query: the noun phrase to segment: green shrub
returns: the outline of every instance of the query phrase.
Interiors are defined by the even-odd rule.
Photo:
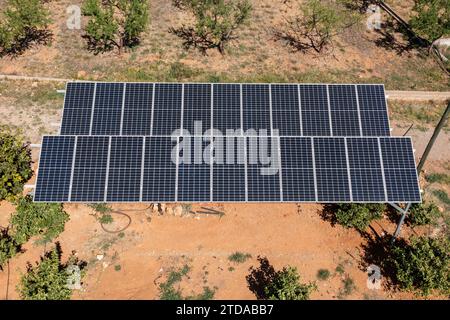
[[[27,273],[23,275],[17,288],[22,299],[27,300],[66,300],[71,299],[72,291],[67,284],[71,284],[70,277],[69,267],[75,265],[79,267],[81,271],[83,270],[83,264],[78,261],[72,253],[66,265],[61,263],[61,253],[57,245],[57,247],[51,251],[47,252],[35,266],[28,264]],[[82,278],[83,272],[80,275]]]
[[[218,49],[220,53],[224,54],[224,45],[231,40],[236,39],[235,30],[237,29],[248,20],[252,8],[248,0],[173,0],[173,5],[178,8],[189,12],[193,15],[195,21],[193,26],[183,26],[179,28],[170,28],[169,32],[174,34],[183,39],[183,45],[188,49],[193,47],[198,49],[205,54],[206,50],[214,48]]]
[[[337,222],[345,227],[350,228],[355,228],[361,231],[365,231],[372,221],[381,218],[386,207],[384,204],[339,204],[335,214]]]
[[[16,55],[22,53],[34,43],[43,44],[48,44],[51,39],[52,34],[49,30],[48,26],[50,22],[49,16],[49,12],[44,6],[43,1],[39,0],[6,0],[5,9],[3,15],[0,20],[0,57],[7,55]]]
[[[320,280],[327,280],[330,276],[331,274],[329,270],[325,269],[322,269],[318,270],[317,274],[317,278]]]
[[[6,262],[17,254],[21,250],[20,247],[8,233],[7,229],[0,231],[0,270],[3,270],[3,268]]]
[[[33,203],[31,196],[21,197],[17,204],[16,211],[12,216],[10,221],[12,226],[11,230],[11,234],[13,238],[18,244],[22,244],[26,242],[32,237],[38,235],[40,236],[40,242],[49,242],[58,236],[64,229],[65,224],[69,219],[69,215],[64,210],[62,204],[52,203]]]
[[[251,255],[247,253],[237,252],[236,252],[232,254],[228,257],[228,260],[237,263],[242,263],[251,258]]]
[[[424,237],[412,237],[409,244],[404,245],[396,244],[392,249],[390,259],[395,271],[395,277],[401,289],[412,291],[416,291],[424,295],[428,295],[435,290],[446,295],[450,294],[450,241],[446,238],[440,238],[436,239]]]
[[[410,211],[406,221],[409,225],[414,226],[418,226],[427,225],[435,221],[440,215],[439,208],[433,203],[420,203],[411,205]]]
[[[281,270],[276,272],[272,281],[267,284],[264,288],[264,292],[268,299],[275,300],[308,300],[310,295],[312,291],[316,289],[316,285],[312,283],[306,284],[299,283],[300,277],[295,267],[287,266]]]
[[[413,10],[414,13],[410,21],[410,24],[415,31],[421,36],[432,42],[442,37],[450,34],[450,4],[448,0],[415,0]]]
[[[14,135],[9,132],[1,131],[0,134],[0,201],[5,200],[13,200],[17,199],[17,196],[22,193],[24,184],[32,177],[33,173],[31,166],[31,151],[27,144],[24,143],[21,136]]]
[[[124,47],[131,48],[139,44],[141,35],[145,30],[148,24],[149,17],[148,8],[148,2],[144,0],[108,0],[104,1],[98,0],[85,0],[82,9],[83,15],[89,18],[83,37],[87,40],[88,49],[96,54],[108,52],[116,48],[121,52]]]

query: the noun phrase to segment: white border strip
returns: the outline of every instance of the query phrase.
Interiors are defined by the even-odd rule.
[[[69,202],[71,201],[72,189],[74,173],[75,164],[77,148],[77,144],[78,136],[75,136],[74,145],[73,156],[72,160],[71,175],[69,184],[68,201]]]
[[[91,114],[90,122],[89,135],[92,135],[93,121],[94,117],[94,113],[96,98],[97,87],[97,83],[95,83],[93,95],[92,105]]]
[[[359,100],[359,94],[358,90],[357,85],[354,85],[354,87],[356,95],[356,99],[357,109],[359,125],[360,132],[360,136],[363,136],[363,129],[361,115]]]
[[[345,136],[344,141],[344,145],[346,160],[347,169],[348,181],[349,187],[350,201],[353,202],[353,196],[352,187],[351,176],[349,159],[348,152],[347,138]]]
[[[179,167],[179,149],[180,137],[177,137],[176,154],[176,168],[175,185],[175,193],[174,202],[178,202],[178,185]]]
[[[303,135],[303,130],[302,113],[302,108],[301,95],[300,86],[301,85],[297,84],[298,97],[299,111],[299,115],[300,129],[300,133],[302,137]]]
[[[278,137],[274,137],[278,142],[278,155],[277,153],[279,164],[279,170],[278,175],[279,173],[280,195],[280,201],[283,202],[283,189],[282,170],[283,165],[282,167],[281,149],[281,139],[278,135]]]
[[[385,176],[384,161],[382,154],[381,144],[380,137],[377,137],[377,141],[378,145],[379,153],[380,164],[382,173],[383,184],[385,196],[385,200],[387,203],[388,199],[388,196],[386,182]]]
[[[139,201],[142,202],[143,200],[143,186],[145,161],[145,155],[146,147],[145,149],[146,143],[146,138],[144,135],[143,140],[142,151],[141,168],[140,187]]]
[[[329,91],[329,85],[326,85],[327,95],[328,110],[329,118],[330,132],[330,136],[334,136],[333,130],[332,119],[331,107]]]
[[[211,95],[211,99],[210,104],[211,102],[211,116],[210,120],[211,124],[211,140],[210,147],[211,145],[210,152],[210,200],[212,203],[213,199],[213,150],[214,146],[213,143],[214,139],[213,122],[213,108],[214,90],[214,86],[215,85],[211,84],[211,92],[210,90]]]
[[[151,117],[150,132],[150,136],[154,135],[153,134],[153,130],[154,112],[155,95],[156,89],[156,83],[152,84],[152,94],[151,111]]]
[[[123,129],[124,112],[125,104],[126,91],[127,83],[125,83],[123,89],[122,105],[121,109],[121,113],[120,130],[120,135],[122,135]]]
[[[112,138],[110,135],[108,145],[108,152],[106,170],[105,184],[104,195],[104,202],[107,202],[107,196],[109,177],[110,162],[111,150]]]
[[[313,166],[314,187],[315,193],[315,202],[318,202],[318,191],[317,182],[316,167],[315,154],[314,141],[314,137],[309,137],[311,145],[312,162]]]

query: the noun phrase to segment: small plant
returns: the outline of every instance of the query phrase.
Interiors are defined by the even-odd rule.
[[[27,269],[27,273],[23,275],[17,288],[22,299],[27,300],[70,300],[72,293],[72,289],[67,285],[71,283],[71,272],[69,272],[71,266],[78,266],[80,271],[84,269],[85,265],[81,262],[72,254],[66,263],[62,265],[61,258],[61,251],[58,245],[51,251],[47,252],[35,266],[28,264]],[[81,272],[80,277],[83,277],[83,272]]]
[[[427,174],[425,177],[428,183],[439,183],[443,184],[450,185],[450,176],[446,174],[440,173],[430,173],[432,174]]]
[[[149,17],[148,10],[148,2],[144,0],[85,0],[82,9],[83,15],[88,17],[89,21],[85,29],[84,37],[87,41],[88,49],[96,54],[107,52],[117,48],[120,54],[124,47],[131,48],[139,44],[141,35],[145,30],[148,24]]]
[[[173,0],[172,3],[176,8],[190,12],[194,16],[195,22],[193,26],[183,26],[179,28],[170,28],[169,32],[174,34],[184,40],[183,44],[186,49],[193,47],[198,49],[204,54],[208,49],[217,48],[220,53],[224,54],[225,44],[230,41],[236,39],[235,31],[248,20],[252,8],[248,0]]]
[[[295,267],[288,266],[275,273],[274,277],[270,283],[263,289],[268,299],[273,300],[308,300],[311,292],[317,288],[314,283],[304,284],[300,283],[300,277]]]
[[[432,43],[442,37],[450,34],[450,6],[448,0],[414,0],[413,14],[410,23],[413,29]]]
[[[31,237],[39,235],[40,237],[39,242],[46,243],[51,241],[64,231],[65,224],[70,218],[68,214],[64,211],[62,204],[54,203],[34,203],[29,195],[19,199],[17,203],[16,211],[11,218],[11,236],[17,244],[22,244],[28,241]]]
[[[344,274],[345,270],[345,268],[343,264],[341,263],[340,263],[336,266],[335,271],[335,272],[341,275]]]
[[[114,270],[118,272],[119,271],[121,270],[121,265],[115,265],[114,268]]]
[[[97,220],[102,224],[110,224],[114,221],[112,215],[108,214],[104,214]]]
[[[412,226],[420,226],[427,225],[435,221],[441,215],[437,206],[433,203],[420,203],[411,205],[410,212],[407,218],[407,223]]]
[[[0,201],[5,200],[16,200],[18,196],[22,193],[24,184],[32,177],[33,173],[31,166],[32,161],[31,156],[31,151],[27,144],[24,142],[22,137],[18,135],[14,135],[10,132],[3,130],[0,133],[0,192]]]
[[[335,212],[337,222],[347,228],[355,228],[360,231],[365,231],[370,224],[374,220],[381,219],[383,213],[386,208],[384,204],[341,204],[337,206],[336,214]]]
[[[343,298],[341,297],[347,296],[353,293],[353,292],[356,288],[355,283],[354,285],[354,280],[348,276],[346,276],[345,279],[342,280],[343,287],[339,293],[339,297]]]
[[[395,271],[395,278],[400,288],[405,290],[418,292],[424,295],[430,295],[434,290],[446,295],[450,294],[450,241],[446,238],[442,238],[412,237],[407,245],[396,244],[393,248],[389,260]]]
[[[95,211],[94,217],[102,224],[109,224],[113,222],[114,221],[112,215],[110,214],[113,210],[112,209],[108,204],[104,203],[93,203],[87,205]]]
[[[50,23],[49,12],[44,6],[44,1],[38,0],[8,0],[1,6],[5,5],[5,9],[1,18],[0,16],[0,58],[7,55],[14,56],[20,55],[34,44],[49,44],[52,38],[52,34],[48,27]]]
[[[234,252],[236,253],[231,254],[228,258],[229,261],[237,263],[243,263],[247,260],[251,258],[251,254],[239,252]]]
[[[331,274],[329,270],[325,269],[319,269],[317,273],[317,277],[319,280],[323,280],[324,281],[328,279],[329,279],[329,278]]]
[[[450,198],[448,194],[445,191],[441,190],[434,190],[433,189],[432,194],[437,198],[443,203],[448,206],[450,206]]]

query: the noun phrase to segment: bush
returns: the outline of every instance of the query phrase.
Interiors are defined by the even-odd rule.
[[[149,17],[148,8],[148,2],[144,0],[85,0],[82,9],[83,15],[89,17],[89,21],[85,29],[85,33],[83,36],[87,41],[88,49],[96,54],[108,52],[116,48],[121,52],[124,47],[132,48],[140,43],[140,36],[145,30],[148,24]]]
[[[0,231],[0,270],[3,270],[4,264],[10,259],[16,255],[21,250],[20,245],[17,244],[11,237],[8,233],[8,229],[3,229],[5,230]]]
[[[193,26],[183,26],[179,28],[170,28],[169,32],[176,35],[184,40],[183,44],[186,49],[193,47],[198,49],[205,54],[207,49],[217,48],[220,53],[224,54],[224,47],[226,43],[237,38],[233,32],[248,20],[252,8],[248,0],[173,0],[173,5],[178,8],[189,12],[194,16],[195,22]]]
[[[18,288],[21,298],[25,300],[67,300],[71,298],[72,293],[72,289],[67,285],[71,283],[71,276],[69,267],[76,265],[82,271],[84,267],[84,264],[79,262],[73,253],[69,258],[66,264],[61,264],[61,252],[59,246],[56,246],[56,248],[46,253],[35,267],[28,263],[26,275],[22,275]],[[84,275],[81,271],[80,278]]]
[[[446,35],[450,35],[450,4],[448,0],[415,0],[413,10],[414,14],[410,21],[411,27],[422,36],[431,42],[432,42]]]
[[[12,232],[12,236],[17,243],[22,244],[29,240],[32,236],[39,235],[41,242],[49,242],[63,232],[65,223],[69,220],[69,216],[63,209],[62,204],[52,203],[34,203],[29,195],[20,199],[17,204],[16,211],[11,218]]]
[[[305,52],[312,49],[317,53],[324,53],[325,49],[332,48],[334,38],[337,34],[341,33],[347,28],[358,21],[358,16],[351,13],[341,5],[336,5],[332,3],[318,0],[308,0],[301,5],[300,10],[302,14],[292,19],[288,19],[286,24],[280,29],[273,30],[275,40],[284,42],[295,51],[300,51]]]
[[[244,263],[246,260],[251,258],[251,254],[247,253],[238,252],[238,251],[232,254],[228,257],[228,260],[237,263]]]
[[[48,10],[44,6],[42,0],[7,0],[3,18],[0,21],[0,57],[7,55],[17,55],[22,53],[34,43],[41,44],[47,44],[50,42],[52,35],[48,28],[50,22]]]
[[[401,289],[412,291],[417,291],[424,295],[429,295],[434,290],[447,295],[450,293],[450,243],[448,239],[444,238],[435,239],[424,237],[412,237],[409,244],[405,245],[397,244],[392,248],[390,259],[395,271],[395,277]]]
[[[337,222],[345,227],[350,228],[355,228],[360,231],[365,231],[372,221],[381,218],[383,213],[386,208],[385,204],[341,204],[338,205],[335,213]]]
[[[433,203],[426,204],[422,203],[420,204],[415,204],[411,205],[409,214],[406,221],[408,225],[415,226],[420,226],[427,225],[435,221],[440,215],[439,208]]]
[[[317,278],[320,280],[327,280],[329,278],[331,274],[329,270],[325,269],[319,269],[317,273]]]
[[[32,177],[33,173],[31,166],[31,151],[27,144],[24,143],[21,136],[14,135],[3,130],[0,134],[0,201],[5,200],[15,200],[18,195],[22,193],[24,184]]]
[[[264,288],[265,293],[268,299],[275,300],[308,300],[311,292],[317,288],[314,283],[306,284],[300,284],[300,277],[295,267],[288,266],[275,273],[274,277],[270,283]]]

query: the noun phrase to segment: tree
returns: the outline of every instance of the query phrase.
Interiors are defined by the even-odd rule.
[[[169,32],[176,35],[184,40],[183,44],[186,49],[193,47],[198,49],[205,54],[208,49],[217,48],[221,54],[224,54],[224,48],[226,43],[237,38],[234,31],[248,20],[252,7],[248,0],[173,0],[173,5],[179,9],[190,12],[194,16],[195,22],[193,26],[183,26],[179,28],[170,28]]]
[[[34,266],[29,263],[27,267],[27,273],[23,275],[17,288],[22,299],[27,300],[67,300],[71,298],[72,290],[68,284],[71,284],[71,266],[77,266],[80,271],[80,280],[83,275],[83,268],[86,266],[75,257],[73,252],[66,263],[62,265],[61,258],[61,251],[58,244],[53,250],[46,253],[41,259],[39,263]]]
[[[27,144],[24,142],[22,137],[6,131],[0,131],[0,200],[12,200],[16,199],[18,195],[22,193],[24,184],[32,177],[33,173],[31,166],[31,151]]]
[[[421,36],[433,43],[440,38],[446,35],[450,35],[450,2],[447,0],[415,0],[413,11],[415,14],[409,22],[412,28]]]
[[[409,215],[407,217],[407,223],[412,226],[420,226],[427,225],[435,221],[440,215],[439,208],[433,203],[420,203],[418,204],[413,204],[410,209]]]
[[[5,9],[0,24],[0,57],[7,55],[17,55],[21,54],[33,44],[47,44],[51,42],[52,34],[48,27],[50,22],[48,10],[44,6],[43,1],[39,0],[7,0]]]
[[[314,0],[308,0],[300,6],[300,10],[303,14],[292,19],[288,19],[282,29],[273,29],[275,41],[283,41],[295,51],[299,51],[306,52],[312,49],[317,53],[324,53],[326,49],[332,48],[334,37],[341,32],[358,21],[358,15],[352,14],[347,10],[343,9],[343,6],[330,3],[326,1]]]
[[[22,244],[29,240],[32,236],[39,235],[41,242],[49,242],[60,234],[64,229],[64,225],[69,219],[69,215],[64,210],[62,204],[54,203],[34,203],[29,195],[20,199],[17,204],[16,211],[11,218],[11,230],[13,239],[18,243]]]
[[[394,267],[396,280],[402,289],[413,291],[417,291],[424,295],[428,295],[434,290],[447,295],[450,294],[450,241],[446,238],[438,238],[436,239],[424,237],[412,237],[407,245],[396,244],[393,248],[389,259]]]
[[[139,44],[141,32],[144,32],[148,24],[149,17],[148,8],[148,2],[144,0],[85,0],[82,9],[83,15],[89,17],[89,21],[85,29],[85,33],[83,36],[87,41],[88,49],[92,51],[96,54],[108,52],[116,48],[121,52],[124,47],[131,48]]]
[[[300,284],[300,277],[295,267],[287,266],[281,270],[276,272],[271,282],[268,283],[264,289],[266,295],[268,299],[275,300],[308,300],[311,292],[317,288],[314,283],[304,284]]]
[[[385,209],[386,208],[384,204],[342,204],[338,205],[335,213],[337,222],[345,227],[350,228],[355,228],[360,231],[365,231],[370,224],[372,220],[380,219]]]

